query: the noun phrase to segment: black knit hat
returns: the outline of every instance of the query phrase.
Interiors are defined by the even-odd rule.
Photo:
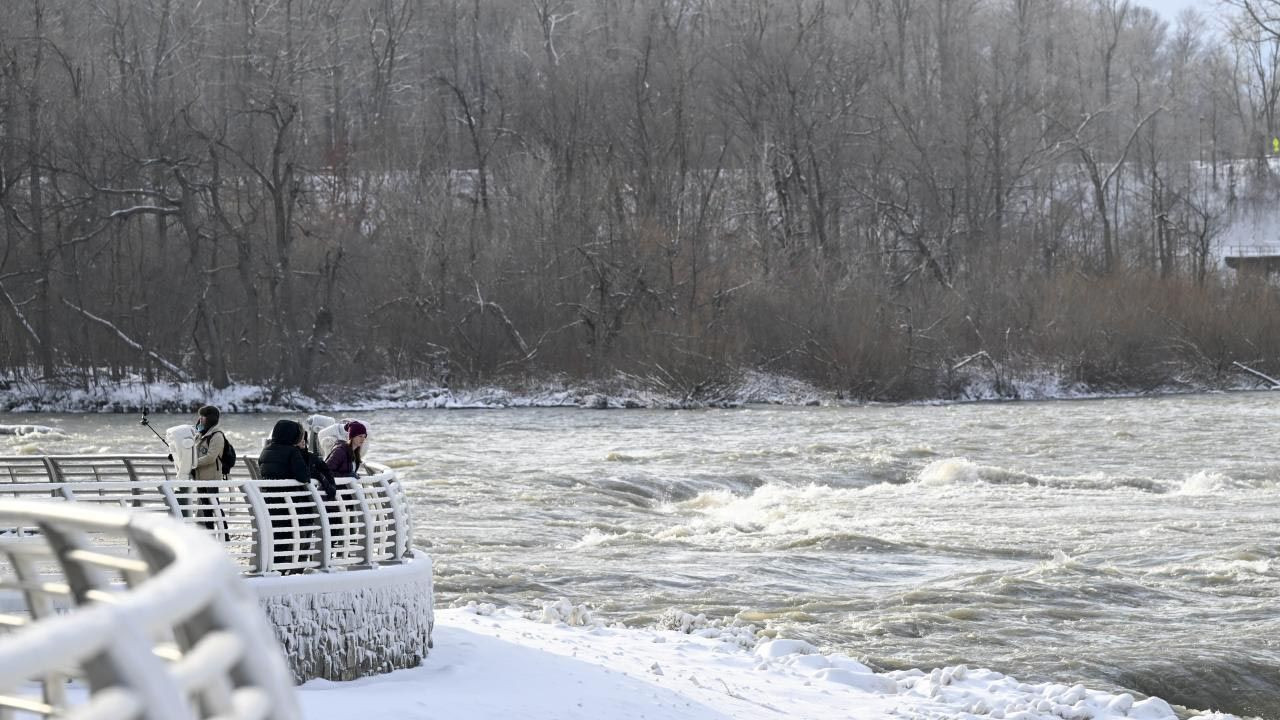
[[[217,425],[220,419],[220,411],[216,406],[206,405],[198,409],[197,415],[205,420],[205,431]]]

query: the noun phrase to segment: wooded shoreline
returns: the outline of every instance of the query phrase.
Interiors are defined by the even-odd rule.
[[[567,377],[584,383],[623,374],[692,398],[730,381],[743,367],[799,378],[846,398],[894,401],[963,395],[965,366],[986,365],[1000,387],[1008,374],[1050,372],[1089,388],[1151,388],[1189,376],[1220,383],[1238,361],[1273,377],[1280,373],[1280,297],[1267,278],[1235,274],[1219,262],[1233,244],[1269,241],[1280,222],[1277,105],[1280,100],[1280,30],[1278,0],[1214,5],[1215,15],[1167,19],[1127,0],[868,2],[475,0],[300,0],[257,2],[23,0],[0,7],[0,374],[90,388],[132,377],[226,388],[240,382],[310,397],[328,386],[363,387],[383,377],[475,388],[517,378]]]

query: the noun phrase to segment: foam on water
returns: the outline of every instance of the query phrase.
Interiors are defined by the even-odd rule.
[[[1201,470],[1191,475],[1184,480],[1178,490],[1181,495],[1203,495],[1237,491],[1252,490],[1275,487],[1275,483],[1268,483],[1244,480],[1236,480],[1223,473],[1213,471]]]
[[[794,487],[767,483],[745,497],[722,489],[705,492],[688,501],[676,504],[676,509],[696,512],[687,522],[667,528],[658,534],[659,539],[698,539],[708,542],[729,540],[742,541],[758,546],[771,546],[780,539],[799,536],[811,538],[855,531],[862,527],[857,500],[860,491],[817,485]]]
[[[395,469],[402,469],[416,466],[420,463],[416,460],[405,458],[393,458],[383,463],[388,467]]]
[[[916,479],[918,483],[931,486],[968,485],[980,483],[1052,487],[1059,489],[1102,490],[1140,490],[1157,493],[1174,493],[1186,495],[1198,495],[1273,488],[1277,486],[1274,481],[1252,480],[1238,480],[1220,472],[1200,470],[1182,480],[1166,480],[1096,472],[1074,475],[1033,474],[997,466],[981,465],[963,457],[934,460],[923,468]]]
[[[614,543],[625,539],[632,535],[629,533],[611,533],[603,532],[596,528],[591,528],[583,536],[580,540],[570,546],[569,549],[576,550],[581,550],[600,547]]]
[[[927,485],[948,485],[977,483],[999,475],[972,462],[965,458],[950,458],[931,462],[919,473],[918,482]],[[1027,481],[1035,480],[1027,476]]]

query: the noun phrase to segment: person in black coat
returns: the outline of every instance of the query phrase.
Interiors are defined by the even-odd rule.
[[[259,472],[262,479],[293,479],[305,486],[312,480],[316,480],[327,500],[334,500],[337,488],[334,476],[324,461],[305,449],[305,435],[301,424],[288,420],[279,420],[273,428],[269,445],[259,455]]]
[[[308,485],[310,478],[310,471],[305,458],[297,446],[303,435],[301,424],[290,420],[279,420],[273,428],[269,444],[262,451],[258,459],[260,475],[264,479],[293,479],[303,485]]]
[[[272,518],[273,535],[277,543],[284,543],[292,538],[294,527],[288,508],[278,506],[285,504],[284,495],[309,489],[314,466],[317,460],[300,446],[304,437],[304,431],[299,423],[289,420],[279,420],[273,428],[269,444],[262,451],[258,459],[260,477],[264,479],[278,479],[293,480],[298,483],[297,487],[263,488],[264,500],[272,506],[267,509]],[[331,500],[336,489],[331,474],[326,479],[322,476],[320,480],[327,498]],[[289,552],[277,552],[274,558],[276,564],[290,563],[296,560]],[[308,526],[315,524],[312,518],[299,519],[297,525]]]

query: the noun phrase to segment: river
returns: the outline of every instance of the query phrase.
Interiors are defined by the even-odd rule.
[[[398,468],[413,502],[417,537],[435,555],[438,602],[482,601],[536,607],[539,599],[586,602],[607,619],[647,625],[671,608],[751,621],[864,659],[881,668],[930,667],[964,662],[1024,678],[1134,690],[1193,708],[1280,719],[1280,565],[1276,565],[1280,462],[1270,445],[1280,421],[1280,397],[1262,392],[1136,399],[846,408],[752,408],[696,411],[533,409],[478,411],[392,410],[360,414],[371,425],[371,458]],[[0,437],[0,453],[150,451],[161,447],[133,416],[20,414],[4,416],[0,423],[39,423],[61,430],[53,436]],[[251,453],[278,415],[237,415],[222,421],[242,454]],[[152,416],[160,428],[179,420]]]

